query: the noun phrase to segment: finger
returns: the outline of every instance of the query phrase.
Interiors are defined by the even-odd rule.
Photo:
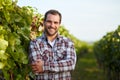
[[[39,62],[43,61],[40,59],[35,60],[38,62]]]
[[[36,62],[35,62],[31,64],[31,66],[35,66],[36,64]]]

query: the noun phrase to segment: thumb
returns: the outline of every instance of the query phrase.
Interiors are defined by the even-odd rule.
[[[35,60],[38,62],[39,62],[43,61],[40,59]]]

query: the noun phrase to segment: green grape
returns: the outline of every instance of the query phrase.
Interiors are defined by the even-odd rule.
[[[0,69],[3,69],[5,65],[3,62],[0,62]]]
[[[6,50],[6,49],[8,45],[8,41],[4,40],[5,39],[0,39],[0,50]]]

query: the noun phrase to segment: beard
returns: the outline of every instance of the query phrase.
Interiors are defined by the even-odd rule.
[[[58,29],[57,28],[47,27],[49,28],[45,28],[45,33],[49,36],[53,36],[57,34],[58,33]]]

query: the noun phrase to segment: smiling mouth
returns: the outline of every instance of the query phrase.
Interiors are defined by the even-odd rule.
[[[54,29],[56,28],[48,27],[48,29]]]

